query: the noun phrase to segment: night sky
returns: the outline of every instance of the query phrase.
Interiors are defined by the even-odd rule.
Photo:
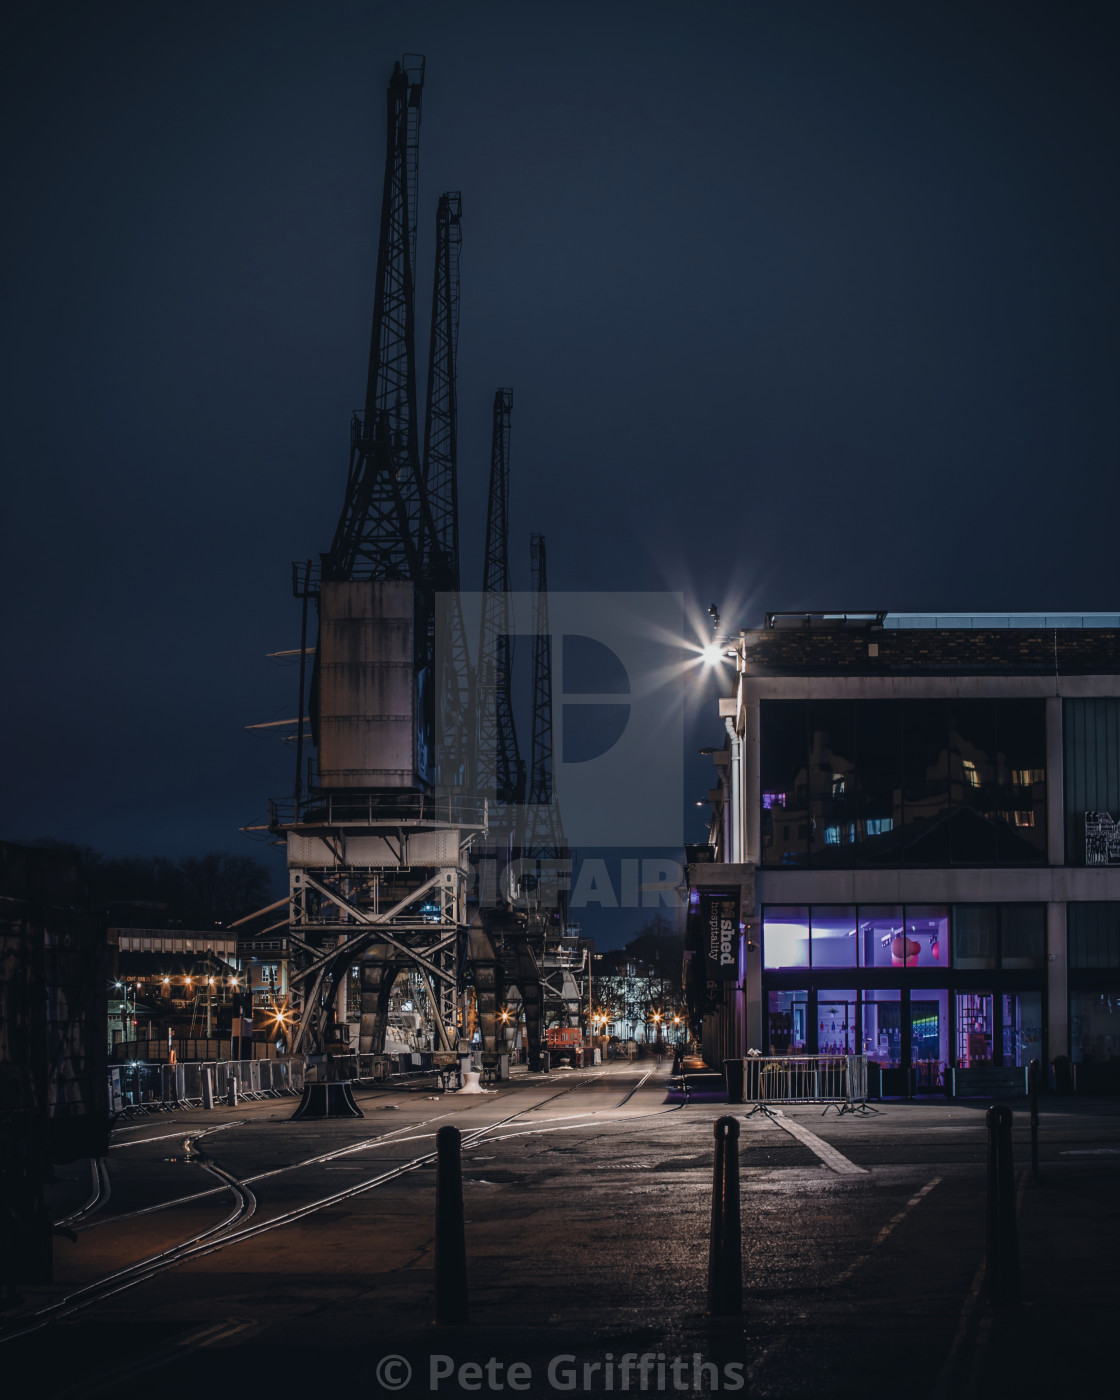
[[[2,838],[61,837],[114,853],[182,855],[217,849],[268,855],[237,831],[292,786],[290,749],[243,726],[295,714],[295,672],[264,657],[299,640],[288,566],[328,547],[343,497],[350,413],[364,394],[384,137],[384,86],[403,51],[427,55],[420,170],[419,326],[426,328],[434,209],[441,190],[464,193],[459,402],[465,586],[479,586],[491,394],[513,386],[513,585],[528,586],[529,531],[546,532],[553,589],[682,589],[698,619],[714,600],[733,629],[778,608],[1117,609],[1118,16],[1116,4],[798,3],[404,3],[26,3],[3,20],[5,573]],[[694,686],[687,798],[703,796],[711,769],[694,750],[722,739],[713,682]]]

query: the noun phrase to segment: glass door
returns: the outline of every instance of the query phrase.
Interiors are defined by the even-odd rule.
[[[901,1007],[900,992],[896,990],[865,990],[862,995],[862,1049],[870,1061],[884,1068],[899,1068],[902,1062],[901,1027]]]
[[[949,994],[947,989],[924,989],[912,991],[910,1004],[911,1048],[911,1065],[914,1070],[916,1089],[928,1091],[944,1089],[946,1082],[946,1071],[950,1060]]]
[[[768,1054],[773,1055],[802,1054],[806,1052],[808,999],[808,989],[791,991],[768,991]]]
[[[993,1027],[994,999],[992,993],[958,992],[956,996],[957,1029],[956,1038],[956,1068],[965,1069],[990,1066],[993,1061]]]
[[[1003,1066],[1025,1068],[1035,1058],[1042,1062],[1041,1044],[1042,1024],[1042,996],[1040,990],[1021,993],[1004,993],[1001,997]]]

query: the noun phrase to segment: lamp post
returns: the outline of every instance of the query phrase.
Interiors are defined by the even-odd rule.
[[[121,1006],[121,1024],[122,1044],[127,1044],[127,984],[121,981],[114,983],[114,988],[122,992]]]

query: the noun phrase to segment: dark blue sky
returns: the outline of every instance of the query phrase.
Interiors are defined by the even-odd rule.
[[[546,532],[554,589],[679,588],[735,626],[775,607],[1114,609],[1118,505],[1117,8],[1112,4],[860,3],[359,3],[48,3],[13,5],[3,34],[5,570],[2,837],[58,835],[124,854],[250,849],[236,831],[291,785],[289,751],[242,726],[294,713],[294,675],[263,656],[299,641],[287,566],[328,546],[345,482],[349,416],[365,386],[387,75],[406,49],[428,56],[421,148],[421,290],[426,301],[434,203],[444,188],[464,192],[460,454],[468,580],[479,574],[491,393],[512,384],[515,587],[528,584],[528,532]],[[709,704],[689,746],[720,741]]]

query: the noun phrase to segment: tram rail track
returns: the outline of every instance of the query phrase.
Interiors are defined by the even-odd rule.
[[[251,1185],[288,1173],[327,1163],[379,1145],[411,1140],[397,1136],[401,1134],[416,1134],[417,1130],[456,1115],[457,1108],[446,1113],[434,1116],[409,1125],[280,1167],[273,1168],[243,1178],[244,1184]],[[220,1194],[224,1187],[214,1187],[111,1216],[76,1225],[78,1231],[107,1226],[192,1203]],[[523,1110],[529,1112],[548,1103],[551,1099],[607,1077],[603,1073],[571,1084],[532,1108]],[[140,1141],[155,1142],[167,1137],[184,1137],[189,1135],[181,1132]],[[248,1119],[206,1130],[216,1131],[226,1127],[244,1126]],[[621,1106],[640,1087],[647,1075],[615,1107]]]
[[[77,1228],[84,1228],[82,1223],[108,1203],[111,1196],[111,1183],[106,1160],[101,1157],[91,1157],[89,1160],[92,1178],[91,1193],[84,1204],[62,1217],[53,1221],[53,1228],[57,1231],[72,1233]]]
[[[305,1162],[241,1180],[210,1160],[198,1160],[198,1164],[220,1180],[223,1186],[156,1207],[165,1208],[228,1190],[235,1198],[234,1207],[224,1219],[165,1249],[79,1287],[21,1319],[11,1319],[18,1324],[0,1335],[0,1345],[77,1314],[187,1261],[244,1242],[381,1187],[436,1161],[437,1152],[429,1151],[367,1179],[240,1229],[234,1228],[257,1213],[257,1199],[251,1188],[252,1182],[352,1152],[370,1143],[354,1144]],[[462,1146],[466,1149],[486,1140],[489,1134],[606,1075],[598,1074],[568,1085],[547,1097],[463,1134]],[[194,1142],[224,1128],[243,1125],[245,1119],[182,1135],[188,1156]],[[454,1111],[396,1131],[407,1132],[454,1115]],[[151,1207],[139,1212],[113,1217],[107,1224],[150,1212]],[[391,1140],[393,1133],[372,1140],[375,1144]]]

